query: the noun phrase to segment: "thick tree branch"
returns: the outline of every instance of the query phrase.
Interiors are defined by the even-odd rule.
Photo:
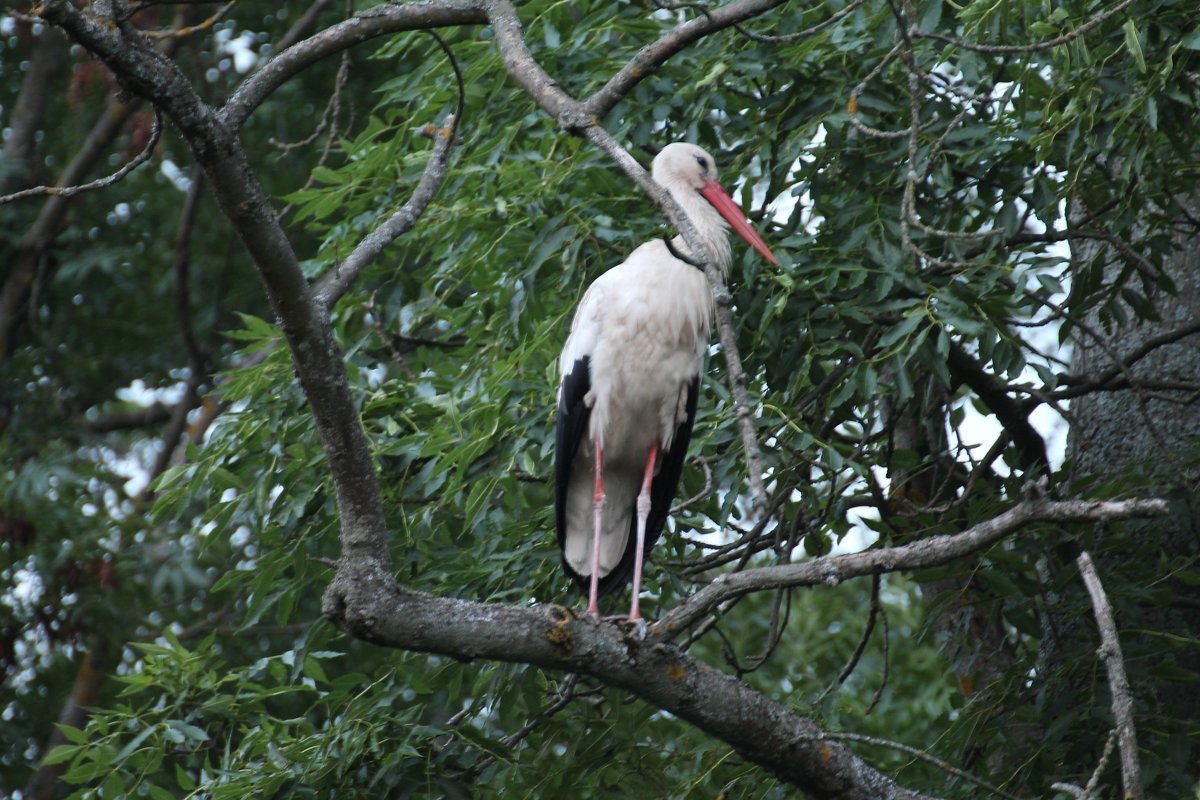
[[[691,596],[650,627],[650,639],[671,639],[702,618],[719,604],[749,593],[789,586],[837,585],[851,578],[880,573],[920,569],[941,565],[983,549],[1022,527],[1034,522],[1082,522],[1166,515],[1169,509],[1164,500],[1087,501],[1081,500],[1054,501],[1041,497],[1031,497],[996,517],[956,534],[927,537],[903,546],[873,550],[791,564],[763,567],[721,576]]]
[[[731,745],[746,759],[761,765],[783,780],[801,787],[811,797],[867,800],[878,798],[916,799],[925,795],[900,787],[839,744],[822,739],[822,730],[810,719],[785,709],[733,677],[688,657],[673,645],[640,640],[616,627],[557,606],[511,607],[427,595],[398,587],[387,572],[344,560],[324,601],[326,617],[355,636],[381,645],[464,658],[480,658],[530,664],[544,669],[588,674],[666,710]]]
[[[970,388],[995,415],[1016,446],[1022,469],[1031,474],[1046,470],[1049,463],[1044,440],[1028,420],[1030,411],[1007,393],[1002,383],[986,371],[978,361],[953,341],[947,356],[947,365],[952,375]]]
[[[1085,550],[1075,559],[1091,599],[1101,639],[1101,645],[1098,651],[1105,665],[1112,697],[1111,705],[1116,727],[1123,786],[1123,797],[1127,800],[1141,800],[1144,796],[1141,780],[1136,733],[1133,720],[1133,702],[1117,631],[1108,599],[1090,556]]]
[[[330,331],[326,310],[313,300],[295,254],[236,137],[236,133],[198,97],[176,64],[146,43],[135,31],[95,17],[63,0],[47,0],[40,13],[102,59],[128,90],[153,102],[167,112],[187,140],[211,184],[215,197],[256,265],[292,353],[300,383],[309,402],[334,483],[341,520],[343,551],[346,556],[365,559],[385,570],[390,565],[383,510],[370,452],[349,388],[342,355]]]

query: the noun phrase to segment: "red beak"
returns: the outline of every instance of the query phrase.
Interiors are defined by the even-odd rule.
[[[755,229],[750,225],[741,209],[721,185],[715,181],[708,181],[700,193],[718,212],[746,242],[773,264],[778,264],[776,259],[764,241]]]

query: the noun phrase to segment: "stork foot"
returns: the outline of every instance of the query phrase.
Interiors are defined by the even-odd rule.
[[[623,616],[616,619],[618,626],[624,634],[630,635],[639,640],[646,640],[648,632],[648,624],[643,618],[639,617],[635,619]]]

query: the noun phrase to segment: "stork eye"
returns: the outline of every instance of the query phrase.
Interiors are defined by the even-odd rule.
[[[703,171],[707,172],[708,168],[708,162],[706,158],[702,156],[694,156],[698,164],[699,164]]]

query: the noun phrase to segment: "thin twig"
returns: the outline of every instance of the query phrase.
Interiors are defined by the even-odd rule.
[[[83,192],[104,188],[117,183],[139,166],[149,160],[161,137],[162,129],[162,120],[161,113],[156,107],[155,118],[150,137],[145,147],[133,159],[109,176],[86,183],[70,186],[41,186],[33,187],[0,197],[0,205],[36,196],[53,196],[67,198]]]
[[[713,486],[713,474],[707,460],[703,458],[696,458],[695,460],[700,464],[705,474],[705,484],[703,489],[695,495],[671,507],[669,513],[673,515],[687,508],[705,498],[712,492]]]
[[[315,22],[317,18],[326,8],[332,4],[332,0],[316,0],[272,48],[273,53],[282,52],[300,40],[307,31]]]
[[[508,747],[513,749],[536,728],[540,723],[556,714],[566,707],[575,698],[575,688],[579,678],[578,673],[570,673],[565,678],[556,700],[544,709],[533,719],[516,732],[506,738],[503,743]],[[473,768],[472,772],[477,775],[481,773],[493,764],[496,760],[496,756],[488,756],[482,760]]]
[[[1058,376],[1059,385],[1071,387],[1071,393],[1064,393],[1066,397],[1074,396],[1074,393],[1083,393],[1079,390],[1095,388],[1111,382],[1119,375],[1130,368],[1137,362],[1160,347],[1174,343],[1188,336],[1200,333],[1200,318],[1177,328],[1149,338],[1116,361],[1116,365],[1093,377],[1080,376],[1068,374]]]
[[[157,31],[146,31],[142,34],[151,39],[180,39],[210,30],[228,14],[237,3],[237,0],[230,0],[208,18],[195,25]]]
[[[881,574],[875,574],[872,579],[872,592],[868,617],[864,631],[853,653],[847,663],[834,681],[827,685],[814,702],[814,705],[819,705],[835,688],[844,684],[857,666],[866,648],[874,629],[880,608],[880,602]]]
[[[1091,800],[1095,797],[1101,775],[1111,755],[1117,740],[1117,728],[1111,730],[1100,758],[1094,771],[1086,786],[1081,788],[1073,784],[1062,782],[1055,782],[1051,784],[1051,789],[1069,794],[1077,800]]]
[[[887,610],[881,604],[880,609],[880,618],[882,626],[882,671],[880,682],[873,695],[871,701],[864,711],[864,716],[869,716],[879,703],[888,684],[890,673],[890,625]]]
[[[1133,0],[1123,0],[1117,6],[1096,16],[1075,30],[1046,41],[1022,45],[981,45],[969,43],[962,40],[939,34],[917,31],[912,32],[914,37],[936,40],[970,51],[993,55],[1034,52],[1059,46],[1067,43],[1083,35],[1132,4]]]
[[[344,89],[349,79],[351,61],[349,51],[343,51],[338,71],[335,77],[334,88],[317,125],[307,137],[293,142],[281,142],[270,136],[268,143],[281,151],[277,158],[281,158],[293,150],[307,146],[318,139],[328,129],[330,143],[337,138],[339,131],[338,122],[341,116],[341,103]],[[331,147],[327,143],[318,166],[322,165]],[[311,176],[304,188],[308,188],[312,180]]]
[[[1164,457],[1171,459],[1172,448],[1168,445],[1148,409],[1145,398],[1128,367],[1108,341],[1091,325],[1059,304],[1025,287],[1017,289],[1025,296],[1049,309],[1057,316],[1075,326],[1088,335],[1107,356],[1128,382],[1129,386],[1133,389],[1137,407],[1148,432],[1155,441]],[[1017,288],[1015,283],[1009,278],[1001,277],[1000,282],[1007,286]]]
[[[200,200],[204,187],[204,171],[195,165],[190,176],[190,182],[176,235],[174,269],[176,287],[176,313],[181,339],[188,357],[190,373],[201,380],[207,379],[208,354],[196,334],[192,321],[190,294],[191,242]]]

